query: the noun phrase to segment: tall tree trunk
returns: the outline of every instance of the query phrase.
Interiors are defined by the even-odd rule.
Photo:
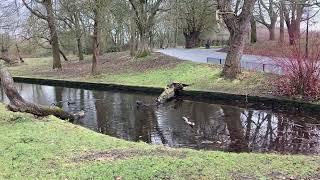
[[[80,24],[79,15],[80,14],[76,13],[74,14],[75,20],[75,29],[77,41],[78,54],[79,60],[80,61],[84,60],[83,51],[82,42],[81,40],[82,36]]]
[[[275,40],[275,23],[274,25],[270,25],[268,28],[269,32],[269,40],[271,41]]]
[[[248,34],[249,28],[249,24],[252,17],[254,7],[256,0],[243,0],[242,11],[238,16],[236,12],[234,13],[230,13],[230,10],[232,10],[232,0],[218,0],[218,9],[222,12],[226,12],[222,14],[222,16],[224,21],[228,29],[230,34],[230,38],[229,51],[227,55],[225,65],[223,69],[222,76],[228,79],[236,79],[237,75],[241,73],[241,66],[240,62],[244,47],[246,35]]]
[[[150,49],[153,49],[154,47],[154,43],[153,45],[154,42],[154,38],[153,40],[154,36],[153,38],[153,33],[151,29],[149,32],[149,41]]]
[[[250,40],[251,38],[251,43],[253,44],[257,42],[257,31],[256,22],[254,18],[251,18],[250,22],[251,26],[251,36]]]
[[[174,42],[173,46],[174,48],[178,46],[178,22],[176,21],[175,25],[174,38]]]
[[[61,63],[60,54],[59,42],[57,33],[56,28],[54,17],[52,4],[52,0],[46,0],[44,1],[47,12],[47,20],[49,28],[51,38],[52,42],[52,46],[53,62],[53,69],[61,69],[62,67]]]
[[[284,18],[283,9],[281,5],[280,10],[280,32],[279,43],[282,44],[284,43]]]
[[[299,20],[295,20],[291,22],[290,26],[288,26],[289,41],[290,45],[293,45],[296,41],[296,40],[300,38],[300,20],[298,21]]]
[[[188,49],[194,48],[198,46],[199,44],[200,38],[199,40],[200,32],[196,31],[194,32],[184,32],[185,40],[185,48]]]
[[[240,62],[243,52],[245,41],[246,32],[234,30],[230,30],[230,42],[229,51],[226,58],[225,66],[224,66],[222,74],[223,74],[225,78],[230,79],[235,79],[240,72],[241,74],[241,64]]]
[[[77,43],[78,51],[79,61],[80,61],[84,60],[83,49],[81,37],[78,37],[77,39]]]
[[[136,37],[136,33],[135,32],[131,32],[130,43],[130,56],[133,57],[135,56],[136,52],[136,40],[135,42]]]
[[[98,19],[99,21],[99,14],[97,9],[95,9],[94,12],[94,24],[93,41],[93,50],[92,67],[91,74],[94,75],[98,74],[97,73],[97,61],[99,54],[99,41],[98,43],[99,39],[98,37],[99,33],[98,32],[99,24]]]
[[[140,36],[138,45],[138,49],[137,52],[136,57],[140,58],[143,57],[150,55],[150,49],[148,43],[148,39],[147,34],[145,30],[140,30]]]
[[[17,54],[20,62],[23,63],[24,63],[24,61],[21,55],[20,49],[17,43],[16,44]]]
[[[135,18],[133,16],[132,19],[131,17],[130,20],[130,56],[133,57],[135,56],[136,52],[136,31]],[[131,15],[134,16],[134,14],[135,13],[131,12],[133,14]]]

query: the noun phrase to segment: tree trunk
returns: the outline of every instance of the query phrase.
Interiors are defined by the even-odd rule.
[[[62,67],[61,63],[60,54],[59,42],[57,33],[55,23],[53,11],[52,4],[52,0],[46,0],[44,1],[47,12],[47,20],[49,28],[51,38],[52,42],[53,63],[53,69],[61,69]]]
[[[242,55],[244,47],[245,41],[246,32],[236,31],[234,31],[230,30],[230,44],[229,51],[226,58],[225,65],[223,69],[222,75],[226,78],[229,79],[235,79],[240,72],[241,74],[241,64],[240,62]]]
[[[8,105],[8,109],[15,112],[19,112],[30,113],[40,117],[46,116],[53,115],[61,119],[66,120],[66,119],[73,120],[77,119],[77,115],[74,115],[67,112],[57,107],[52,108],[50,107],[43,106],[28,102],[24,100],[17,90],[14,84],[14,82],[11,75],[7,70],[7,69],[2,66],[0,66],[0,70],[1,86],[2,87],[10,102],[10,105]]]
[[[175,49],[178,45],[178,23],[176,19],[174,34],[174,42],[173,46]]]
[[[184,32],[185,40],[185,48],[188,49],[194,48],[198,46],[199,44],[200,39],[199,41],[200,32],[196,31],[194,32]]]
[[[293,29],[292,31],[291,28],[286,29],[288,30],[289,40],[289,44],[292,45],[294,44],[295,40],[294,41],[295,37],[294,39]]]
[[[271,24],[268,28],[269,32],[269,40],[271,41],[275,40],[275,23]]]
[[[97,9],[95,9],[94,12],[94,24],[93,41],[93,50],[92,67],[91,74],[94,75],[98,74],[97,73],[97,61],[99,54],[99,41],[98,43],[99,39],[98,37],[99,33],[98,32],[99,24],[98,19],[99,21],[99,14]]]
[[[300,22],[296,21],[293,21],[289,27],[288,26],[289,41],[290,45],[293,45],[296,41],[296,40],[300,38]]]
[[[20,49],[17,43],[16,44],[17,54],[20,62],[23,63],[24,63],[24,61],[21,55],[20,50]]]
[[[84,60],[83,51],[82,43],[81,39],[82,35],[81,34],[81,29],[79,21],[80,21],[79,18],[79,14],[77,13],[74,14],[75,20],[75,27],[76,33],[77,43],[78,53],[79,61],[80,61]]]
[[[257,42],[257,31],[256,22],[254,18],[251,18],[250,22],[251,26],[251,39],[250,37],[251,41],[251,44],[253,44]]]
[[[146,31],[142,31],[142,33],[140,29],[140,40],[138,44],[138,48],[136,56],[138,58],[145,57],[151,54],[150,49],[148,44],[148,40],[147,33],[144,32]]]
[[[149,44],[151,51],[154,47],[154,43],[153,45],[154,41],[154,39],[153,35],[154,37],[152,30],[150,30],[149,33]]]
[[[82,44],[81,37],[78,37],[77,40],[78,53],[79,61],[80,61],[84,60],[83,49]]]
[[[275,27],[271,27],[271,25],[268,29],[269,33],[269,40],[271,41],[275,40]]]
[[[135,56],[136,52],[136,26],[134,21],[136,20],[132,17],[130,20],[130,56],[133,57]]]
[[[283,9],[281,5],[280,10],[280,32],[279,43],[282,44],[284,43],[284,18]]]

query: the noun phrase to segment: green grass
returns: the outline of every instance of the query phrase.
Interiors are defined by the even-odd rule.
[[[111,69],[104,70],[100,75],[94,76],[90,76],[90,73],[80,76],[77,74],[65,76],[60,72],[51,70],[51,63],[50,58],[39,58],[37,59],[28,59],[26,64],[21,66],[11,67],[9,69],[12,74],[16,76],[35,77],[42,77],[56,79],[65,79],[85,81],[104,83],[111,83],[127,85],[157,87],[163,87],[173,81],[181,82],[192,85],[186,89],[209,91],[215,91],[239,94],[245,94],[258,95],[265,94],[269,89],[266,83],[268,75],[260,73],[249,72],[245,72],[237,79],[232,81],[224,79],[220,77],[222,68],[218,66],[205,64],[195,63],[187,61],[180,61],[174,66],[157,66],[157,68],[142,70],[145,67],[154,66],[154,62],[148,63],[150,61],[142,59],[132,60],[141,65],[130,69],[126,67],[125,68],[117,67],[122,70],[118,72]],[[173,57],[165,57],[154,54],[148,59],[157,58],[164,58],[169,62],[174,61]],[[87,59],[85,68],[91,68],[91,62]],[[115,62],[116,54],[109,55],[114,61],[108,62],[109,64]],[[77,63],[77,61],[73,61],[72,63]]]
[[[194,63],[190,62],[183,62],[175,67],[168,69],[161,69],[149,71],[141,73],[127,73],[112,75],[114,74],[102,74],[98,76],[92,76],[80,78],[80,80],[93,82],[108,83],[112,83],[130,85],[146,86],[153,87],[163,87],[173,81],[180,82],[192,85],[186,89],[196,90],[215,91],[227,92],[231,93],[240,94],[255,94],[260,92],[254,92],[260,89],[265,81],[265,77],[263,74],[255,73],[245,73],[241,76],[249,76],[244,78],[240,77],[240,79],[232,80],[226,80],[221,77],[221,67],[211,65]]]
[[[268,154],[239,154],[219,152],[199,151],[183,149],[173,149],[160,146],[153,146],[142,143],[133,143],[99,134],[78,126],[60,120],[52,116],[40,119],[36,119],[29,114],[15,113],[7,111],[0,103],[0,179],[112,179],[119,176],[125,179],[224,179],[255,178],[264,179],[268,177],[278,178],[285,177],[294,177],[298,178],[319,177],[320,160],[320,156],[297,156]],[[102,153],[102,156],[93,156],[98,153]]]
[[[52,57],[45,57],[41,58],[29,58],[25,60],[26,62],[27,63],[17,65],[17,66],[10,67],[10,70],[14,75],[19,76],[33,73],[35,69],[47,69],[52,68]]]

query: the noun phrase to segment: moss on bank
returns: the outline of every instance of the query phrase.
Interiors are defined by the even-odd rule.
[[[219,152],[199,151],[183,149],[173,149],[160,146],[153,146],[142,143],[135,143],[122,140],[99,134],[81,127],[60,120],[51,116],[46,118],[36,119],[32,116],[27,114],[8,112],[3,105],[0,103],[0,179],[33,179],[37,178],[56,179],[112,179],[119,176],[125,179],[229,179],[265,178],[268,177],[277,179],[282,178],[319,178],[320,160],[320,156],[301,156],[266,154],[239,154]]]

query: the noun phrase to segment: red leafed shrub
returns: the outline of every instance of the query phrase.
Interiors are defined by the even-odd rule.
[[[309,48],[308,55],[306,55],[305,48],[298,45],[294,45],[290,48],[285,50],[281,56],[282,57],[273,58],[276,65],[280,67],[281,71],[281,75],[273,82],[275,85],[277,94],[291,97],[300,98],[311,101],[320,99],[320,41],[312,41]]]

